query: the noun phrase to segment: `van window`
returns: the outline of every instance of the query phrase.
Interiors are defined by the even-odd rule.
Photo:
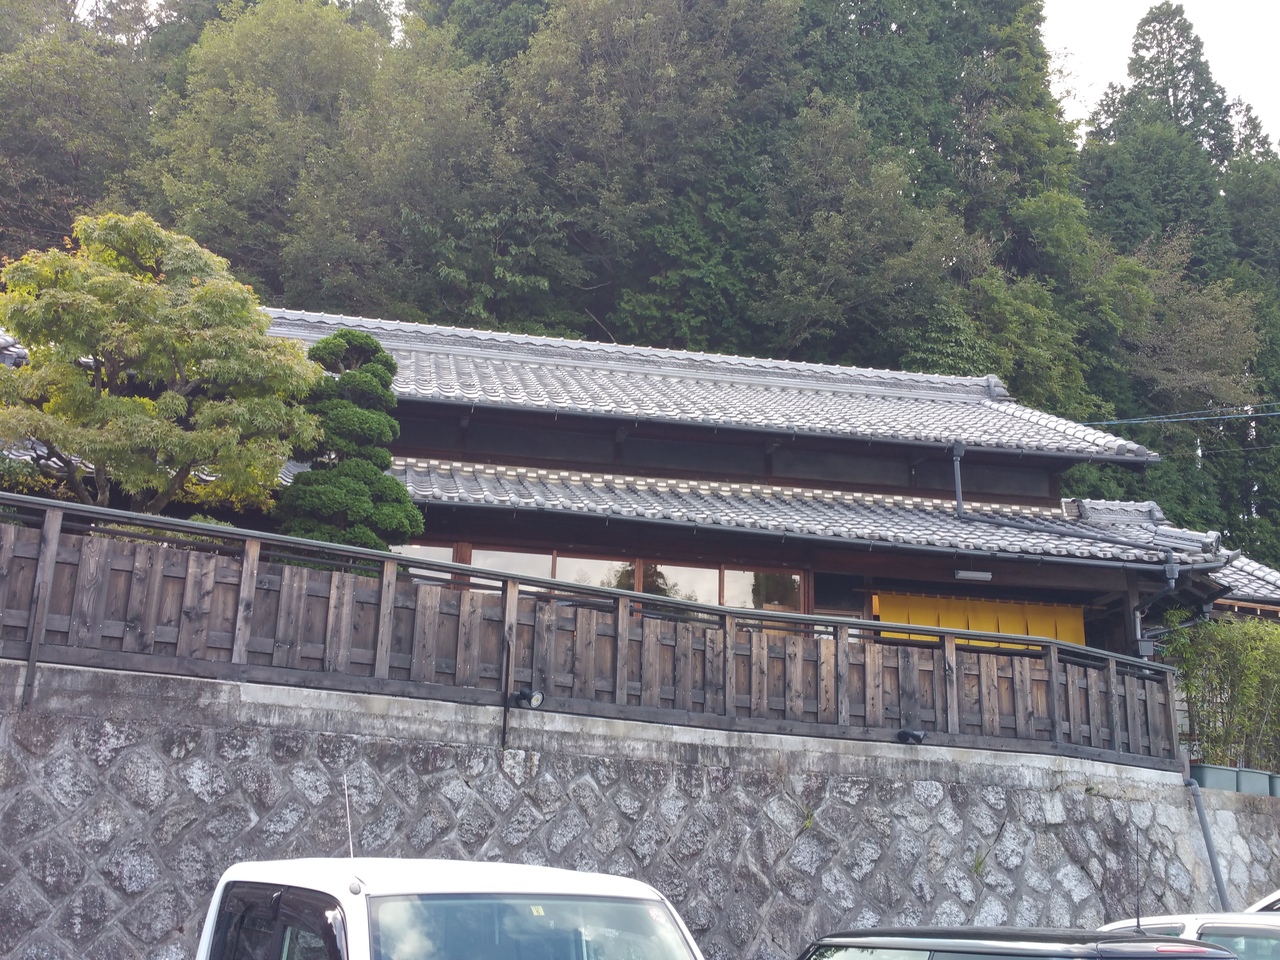
[[[210,956],[211,960],[347,960],[340,905],[330,897],[316,891],[258,883],[231,883],[225,887],[218,912]]]
[[[660,901],[585,896],[497,895],[423,895],[370,898],[371,960],[693,960],[692,951],[668,907]]]

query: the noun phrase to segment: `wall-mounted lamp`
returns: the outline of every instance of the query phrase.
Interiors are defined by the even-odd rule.
[[[536,709],[541,706],[545,698],[543,692],[539,690],[526,689],[522,689],[513,692],[510,696],[509,705],[532,709]]]
[[[920,730],[912,730],[903,728],[897,732],[897,738],[901,743],[919,745],[923,743],[926,737],[926,731]]]
[[[957,570],[954,572],[955,580],[974,581],[990,581],[993,574],[989,571]]]

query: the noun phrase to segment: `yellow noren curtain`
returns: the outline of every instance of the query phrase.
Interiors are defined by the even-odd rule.
[[[908,594],[878,593],[874,599],[881,622],[940,627],[1010,635],[1045,637],[1079,645],[1084,645],[1083,608],[1073,606],[959,598],[936,597]],[[910,636],[906,634],[886,634],[886,636]]]

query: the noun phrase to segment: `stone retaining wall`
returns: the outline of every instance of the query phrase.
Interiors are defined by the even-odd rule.
[[[702,731],[512,710],[503,749],[501,712],[492,708],[59,667],[39,667],[33,704],[21,710],[23,665],[0,661],[0,957],[178,960],[192,955],[210,892],[224,867],[240,859],[356,854],[510,860],[638,876],[665,891],[689,923],[709,960],[789,960],[816,933],[871,924],[1010,924],[1088,927],[1134,914],[1139,887],[1143,914],[1218,907],[1192,797],[1175,774],[1048,757]],[[1236,908],[1280,885],[1280,800],[1205,790],[1219,856]]]

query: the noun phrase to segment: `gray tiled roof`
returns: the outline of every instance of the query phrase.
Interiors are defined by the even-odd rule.
[[[0,364],[8,366],[20,366],[28,361],[28,351],[11,335],[0,331]]]
[[[1228,599],[1269,604],[1280,604],[1280,572],[1274,569],[1240,555],[1211,576],[1216,580],[1231,589]]]
[[[967,503],[966,518],[955,517],[954,501],[778,486],[643,478],[628,476],[397,458],[390,472],[405,483],[416,502],[497,506],[509,510],[541,510],[735,529],[747,533],[792,534],[847,542],[888,543],[984,554],[1012,554],[1107,561],[1164,562],[1166,546],[1179,564],[1223,560],[1215,536],[1183,531],[1136,513],[1128,524],[1109,517],[1100,523],[1081,514],[1078,502],[1068,501],[1062,509]],[[1015,528],[978,520],[975,514],[1022,526]],[[1105,538],[1128,540],[1130,544],[1109,543]]]
[[[1139,444],[1016,404],[997,377],[972,378],[884,371],[787,361],[735,357],[374,320],[268,308],[274,334],[312,342],[345,327],[368,331],[379,339],[400,365],[395,387],[401,397],[474,405],[744,428],[778,432],[912,443],[950,444],[958,440],[971,447],[1125,462],[1150,462],[1159,458]]]

